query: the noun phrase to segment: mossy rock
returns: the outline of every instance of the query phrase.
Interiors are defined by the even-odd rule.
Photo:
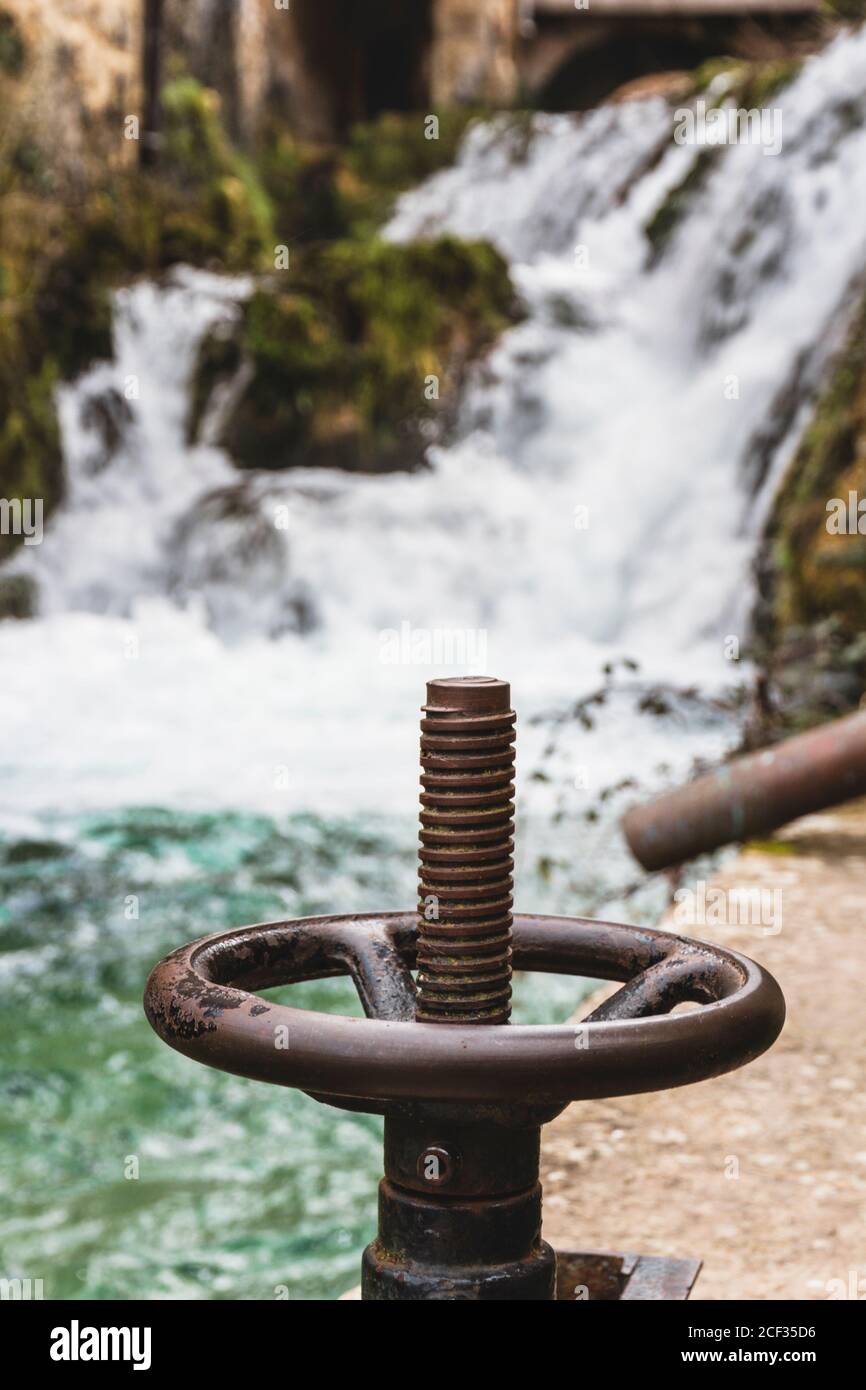
[[[761,595],[756,618],[757,654],[773,674],[786,707],[799,706],[798,725],[856,706],[866,687],[866,531],[866,516],[858,512],[857,501],[866,498],[866,295],[815,405],[813,416],[779,490],[769,520],[760,569]],[[828,504],[837,498],[847,513],[850,493],[854,493],[853,527],[846,516],[843,529],[838,531]]]
[[[202,349],[190,412],[190,435],[197,438],[214,389],[247,362],[253,374],[227,425],[227,443],[243,466],[324,460],[350,467],[388,467],[421,456],[420,429],[433,412],[420,394],[424,376],[454,367],[493,338],[513,316],[513,299],[503,262],[486,248],[417,250],[385,247],[372,235],[401,190],[451,160],[471,112],[440,115],[437,140],[425,115],[386,116],[354,130],[343,149],[305,146],[284,131],[273,131],[253,157],[238,150],[225,131],[218,96],[182,73],[165,84],[162,158],[156,171],[106,169],[87,189],[50,186],[38,148],[8,159],[0,175],[0,289],[11,309],[0,317],[0,463],[6,496],[42,497],[46,519],[63,495],[63,469],[53,392],[58,382],[74,378],[112,353],[112,292],[137,275],[156,276],[181,261],[219,271],[262,274],[276,268],[281,247],[290,247],[292,270],[260,284],[235,335],[211,334]],[[25,59],[14,24],[0,8],[0,82],[15,74]],[[0,559],[18,544],[18,537],[2,537]]]
[[[272,205],[274,233],[277,243],[292,246],[298,243],[338,239],[351,234],[353,200],[362,196],[361,184],[344,168],[341,151],[303,144],[284,129],[270,133],[256,160],[262,184]]]
[[[243,362],[241,345],[233,325],[219,324],[204,336],[199,348],[190,394],[190,403],[186,426],[187,443],[191,444],[201,437],[207,411],[217,387],[235,378]]]
[[[468,109],[453,109],[434,114],[385,112],[374,120],[353,126],[342,148],[304,144],[281,128],[269,132],[256,159],[257,170],[274,210],[274,224],[279,242],[287,243],[352,238],[362,240],[374,237],[388,216],[398,195],[454,161],[461,138],[479,112]]]
[[[40,499],[43,504],[43,519],[47,517],[62,495],[63,483],[62,454],[54,398],[57,375],[55,363],[49,359],[22,379],[12,382],[0,378],[0,460],[2,464],[3,494],[6,499]],[[21,538],[14,535],[0,535],[0,562],[17,548]]]
[[[398,191],[421,181],[443,167],[454,163],[460,143],[469,125],[484,113],[470,108],[455,108],[432,114],[386,112],[370,122],[359,123],[351,129],[344,157],[346,165],[368,184],[384,189]]]
[[[185,196],[188,207],[212,228],[213,235],[201,238],[226,267],[255,268],[274,245],[273,206],[254,163],[234,147],[223,125],[218,94],[186,75],[167,83],[163,89],[163,136],[158,183],[152,181],[153,190],[172,185]]]
[[[434,242],[400,246],[346,241],[306,250],[284,278],[274,276],[253,293],[230,345],[223,328],[209,335],[203,344],[195,377],[192,429],[195,435],[214,388],[244,365],[247,378],[222,428],[221,441],[239,466],[272,468],[321,464],[372,471],[412,466],[420,462],[436,420],[448,415],[449,400],[428,400],[425,387],[432,376],[443,382],[470,357],[490,344],[519,315],[505,262],[490,245],[443,238]]]
[[[166,83],[162,90],[162,140],[160,154],[160,172],[162,176],[173,178],[186,185],[208,183],[230,170],[234,157],[234,149],[222,124],[219,95],[190,76],[182,76]]]
[[[795,568],[788,570],[788,597],[792,619],[816,621],[831,614],[835,615],[852,638],[866,627],[866,423],[864,419],[860,432],[844,427],[837,443],[844,441],[855,457],[846,471],[834,480],[834,491],[821,507],[820,497],[805,506],[799,517],[791,517],[793,533],[799,543],[798,553],[793,557]],[[828,511],[827,502],[836,499],[845,514],[844,530],[831,529],[835,520]],[[851,494],[856,499],[864,499],[864,510],[848,506]]]
[[[803,59],[789,56],[760,63],[750,64],[744,80],[737,93],[737,105],[747,110],[764,108],[783,90],[793,82],[799,74],[803,65]]]
[[[705,186],[711,173],[718,163],[723,151],[722,147],[697,148],[688,173],[667,195],[646,224],[644,230],[651,248],[650,263],[654,264],[660,260],[678,228],[686,216],[695,197]]]
[[[210,219],[220,243],[220,258],[227,267],[235,266],[246,270],[254,268],[273,249],[275,237],[268,200],[254,178],[241,171],[224,175],[215,181],[210,194]]]
[[[818,621],[833,615],[852,637],[866,628],[866,588],[862,564],[862,535],[858,532],[833,533],[827,504],[833,499],[847,500],[851,492],[866,499],[866,300],[864,296],[845,345],[831,370],[830,377],[818,400],[814,415],[776,499],[769,529],[777,562],[776,613],[782,624],[797,624]]]
[[[21,574],[0,575],[0,621],[28,619],[36,615],[37,608],[37,587],[35,581],[29,576]]]
[[[758,62],[723,57],[708,60],[694,72],[692,98],[709,99],[708,109],[714,110],[727,105],[746,111],[761,109],[796,77],[802,66],[802,59],[790,58]],[[645,225],[644,230],[650,245],[650,265],[654,264],[662,258],[674,235],[725,153],[725,145],[695,146],[694,157],[686,174],[667,194]]]
[[[370,235],[387,217],[399,193],[419,183],[437,171],[454,163],[460,143],[469,125],[483,115],[479,109],[467,108],[446,109],[438,113],[384,113],[372,121],[353,126],[340,161],[342,180],[339,185],[348,224],[358,236]]]
[[[34,316],[42,330],[62,378],[74,378],[96,360],[110,358],[112,351],[112,320],[110,290],[113,282],[123,275],[124,249],[116,225],[98,209],[72,235],[65,249],[46,266],[41,283],[35,293]]]
[[[116,172],[73,207],[40,195],[27,179],[13,178],[0,192],[0,213],[4,246],[0,283],[13,308],[0,318],[0,462],[5,496],[42,497],[46,518],[62,496],[63,471],[53,392],[58,381],[74,379],[97,361],[112,356],[112,291],[138,274],[157,275],[172,264],[184,262],[220,269],[249,271],[272,263],[274,237],[270,202],[249,162],[234,151],[221,130],[214,102],[196,83],[169,90],[167,170],[157,179],[132,171]],[[18,537],[1,537],[0,559],[17,546]]]

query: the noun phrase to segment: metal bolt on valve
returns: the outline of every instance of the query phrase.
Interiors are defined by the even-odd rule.
[[[513,914],[514,715],[508,683],[487,676],[429,681],[422,720],[419,902],[417,912],[330,916],[255,925],[213,935],[177,949],[155,967],[144,991],[146,1017],[163,1040],[188,1057],[245,1077],[302,1089],[324,1103],[385,1116],[384,1177],[380,1185],[378,1234],[363,1254],[362,1297],[367,1300],[510,1300],[633,1299],[687,1298],[699,1270],[697,1260],[553,1249],[541,1238],[540,1129],[572,1101],[665,1089],[723,1074],[753,1060],[772,1044],[784,1023],[784,1000],[776,981],[756,963],[732,951],[655,930],[577,918]],[[623,986],[577,1026],[510,1024],[512,968],[621,981]],[[367,1017],[360,1019],[289,1008],[259,997],[257,990],[343,974],[352,975]],[[684,1001],[701,1007],[673,1014]]]

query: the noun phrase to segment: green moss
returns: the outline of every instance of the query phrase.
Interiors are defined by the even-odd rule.
[[[57,375],[55,363],[49,358],[22,377],[18,375],[18,363],[0,363],[0,463],[2,467],[2,489],[4,498],[39,499],[43,500],[43,514],[47,515],[59,499],[62,489],[62,461],[59,434],[53,396]],[[18,545],[19,537],[0,535],[0,559],[5,558]]]
[[[0,621],[11,620],[21,620],[35,616],[37,609],[37,595],[36,584],[29,576],[21,574],[0,575]]]
[[[792,83],[802,69],[803,60],[795,56],[750,65],[745,79],[737,94],[736,104],[746,110],[760,109],[764,108],[786,87]]]
[[[212,132],[201,139],[211,155],[218,151],[220,171],[210,182],[182,185],[178,162],[164,180],[145,177],[135,171],[115,174],[103,189],[93,190],[83,204],[69,209],[11,186],[0,201],[0,228],[8,245],[0,275],[12,300],[12,312],[3,317],[0,344],[0,379],[5,423],[0,429],[0,463],[4,478],[19,478],[25,471],[32,485],[42,449],[52,485],[42,484],[34,494],[55,500],[56,429],[47,379],[71,379],[112,352],[112,290],[137,274],[155,275],[178,261],[232,270],[272,264],[273,242],[269,202],[245,159],[231,159],[232,173],[222,169],[224,151]],[[31,445],[20,435],[26,421],[33,422]]]
[[[852,635],[866,626],[866,587],[862,582],[862,537],[858,534],[831,535],[827,530],[827,503],[832,497],[847,498],[850,490],[866,496],[866,301],[864,297],[845,346],[818,401],[812,419],[778,495],[770,525],[780,578],[777,588],[777,610],[786,623],[813,621],[833,614],[842,620]],[[850,565],[853,569],[849,584],[843,571]],[[818,571],[836,571],[822,580]]]
[[[802,65],[802,60],[789,58],[757,63],[723,57],[705,61],[694,73],[692,95],[705,99],[711,88],[715,88],[710,110],[724,105],[748,111],[761,109],[796,77]],[[703,188],[718,160],[724,155],[725,146],[697,146],[694,158],[684,178],[670,190],[644,227],[651,249],[651,265],[661,258],[695,198]]]
[[[644,230],[651,247],[651,263],[655,263],[662,257],[676,230],[684,218],[695,196],[705,185],[722,152],[722,146],[698,148],[687,174],[667,195],[645,226]]]
[[[249,377],[225,424],[222,442],[242,467],[277,467],[322,462],[371,471],[417,464],[425,447],[424,423],[442,409],[450,370],[493,340],[517,316],[513,292],[504,262],[491,246],[443,238],[435,242],[405,246],[345,241],[306,250],[287,275],[275,277],[251,296],[237,334],[238,357],[247,364]],[[212,335],[204,342],[196,376],[196,419],[201,420],[212,387],[237,367],[225,343]],[[424,383],[435,375],[440,382],[440,400],[427,400]]]
[[[693,78],[693,96],[705,95],[715,84],[718,103],[729,100],[736,106],[747,110],[762,107],[784,87],[790,84],[801,70],[803,60],[797,56],[761,61],[750,61],[724,56],[707,60],[696,69]]]
[[[479,114],[470,110],[453,110],[434,116],[421,113],[386,113],[371,121],[353,126],[342,148],[315,146],[296,141],[286,130],[270,131],[256,160],[262,181],[273,208],[278,242],[287,243],[312,240],[363,239],[373,236],[389,214],[399,193],[452,162],[468,123]]]
[[[866,0],[825,0],[820,10],[829,17],[849,21],[863,19],[866,15]]]
[[[399,191],[428,177],[439,169],[454,162],[459,145],[469,124],[480,116],[480,111],[463,108],[444,111],[438,114],[406,113],[384,113],[375,120],[354,126],[350,133],[348,145],[343,157],[345,163],[359,178],[376,187]]]
[[[783,841],[775,839],[768,840],[751,840],[745,843],[743,850],[777,856],[789,856],[796,855],[800,852],[796,844],[790,841]]]
[[[227,267],[254,268],[272,254],[275,239],[272,202],[253,162],[235,149],[223,127],[218,95],[190,77],[180,77],[166,84],[163,90],[164,131],[159,184],[151,182],[151,195],[159,188],[163,202],[181,204],[172,208],[174,240],[185,222],[190,229],[198,225],[198,246]]]
[[[469,124],[482,114],[477,110],[456,108],[438,113],[384,113],[374,121],[358,124],[351,130],[347,146],[340,156],[341,190],[348,223],[361,236],[369,234],[386,219],[398,194],[454,162],[460,142]]]
[[[401,189],[451,159],[471,113],[441,117],[436,140],[424,116],[387,116],[354,130],[344,150],[304,146],[283,131],[271,133],[254,161],[236,150],[222,127],[218,98],[189,77],[178,76],[164,90],[164,147],[157,174],[117,173],[70,218],[58,241],[34,239],[27,254],[37,256],[38,271],[28,285],[33,306],[29,331],[60,377],[72,377],[111,351],[111,291],[135,274],[156,274],[180,260],[224,270],[273,271],[277,247],[289,246],[291,268],[260,283],[233,338],[215,330],[202,345],[188,421],[189,437],[198,438],[213,390],[246,363],[251,375],[225,426],[225,445],[242,466],[326,461],[347,467],[372,469],[415,463],[423,451],[423,425],[447,412],[448,403],[425,400],[425,379],[436,374],[447,397],[446,373],[489,342],[515,315],[513,294],[503,262],[491,248],[444,240],[427,247],[391,247],[371,234]]]
[[[336,239],[350,234],[353,214],[353,199],[361,196],[360,187],[352,176],[347,175],[338,151],[299,143],[285,130],[270,135],[259,155],[258,163],[263,184],[274,210],[273,217],[277,243],[289,245],[300,242]]]
[[[221,122],[219,96],[190,76],[183,76],[166,83],[162,90],[163,135],[160,159],[161,172],[187,185],[205,184],[228,172],[234,157],[234,151]]]
[[[68,243],[44,267],[40,282],[34,292],[33,319],[39,326],[45,349],[50,351],[63,378],[73,378],[94,361],[111,356],[111,314],[110,287],[123,273],[125,249],[116,224],[98,203],[80,224],[70,231]]]
[[[309,433],[314,408],[321,413],[330,404],[336,405],[345,385],[339,347],[319,308],[310,300],[288,292],[259,289],[248,302],[237,350],[251,365],[254,375],[237,403],[226,428],[225,442],[238,462],[246,466],[278,466],[290,459]],[[211,338],[202,346],[205,359],[214,352]],[[198,390],[201,371],[196,373]]]
[[[828,531],[828,503],[833,499],[866,498],[866,297],[862,299],[848,337],[830,372],[807,429],[777,495],[767,529],[762,567],[762,590],[757,622],[757,654],[775,679],[782,711],[799,707],[787,717],[806,724],[857,705],[866,685],[866,537],[856,529],[838,534]]]
[[[223,265],[247,270],[268,262],[272,256],[275,241],[269,202],[251,172],[241,169],[238,173],[227,174],[216,180],[210,191],[208,221],[216,236],[219,258]]]
[[[213,390],[246,363],[252,376],[227,425],[227,444],[242,465],[325,461],[372,469],[414,462],[421,455],[423,422],[448,412],[448,372],[493,338],[515,314],[505,265],[491,249],[444,241],[428,248],[399,248],[382,245],[374,234],[400,191],[451,160],[471,112],[441,114],[437,140],[425,115],[386,116],[355,129],[342,149],[305,146],[283,130],[271,132],[254,156],[238,151],[225,131],[217,95],[180,73],[163,88],[163,151],[156,171],[106,169],[84,189],[64,180],[54,189],[51,154],[22,138],[0,170],[0,284],[7,301],[0,323],[0,463],[6,495],[43,497],[46,518],[63,493],[60,445],[53,398],[56,382],[73,378],[112,352],[111,293],[137,275],[157,276],[178,262],[264,276],[234,337],[211,335],[203,346],[190,409],[189,436],[198,437]],[[440,375],[446,407],[424,400],[425,376]],[[281,246],[290,247],[292,270],[273,275]],[[0,54],[15,54],[0,10]]]
[[[720,87],[726,92],[739,84],[745,76],[747,65],[743,60],[725,56],[705,60],[695,71],[693,77],[693,95],[703,95],[714,84],[718,82]]]

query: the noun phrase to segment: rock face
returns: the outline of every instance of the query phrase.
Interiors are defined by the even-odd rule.
[[[517,91],[517,0],[412,0],[366,0],[362,5],[346,0],[163,0],[162,44],[166,74],[177,66],[219,93],[225,123],[233,139],[251,145],[274,117],[288,121],[296,134],[306,139],[332,140],[351,124],[388,111],[467,104],[509,105]],[[16,28],[26,53],[25,75],[14,91],[13,113],[25,120],[38,144],[54,153],[58,167],[85,169],[90,160],[134,161],[139,145],[125,133],[124,117],[143,115],[142,66],[145,0],[64,0],[64,5],[47,5],[41,0],[1,0],[0,11]]]
[[[22,620],[34,616],[37,610],[37,592],[35,582],[28,576],[20,574],[0,575],[0,622],[12,619]]]
[[[450,104],[459,103],[510,105],[517,95],[517,34],[518,12],[517,0],[489,0],[483,5],[474,0],[439,0],[433,7],[433,26],[430,92],[434,103]]]
[[[66,176],[86,175],[94,161],[125,164],[136,160],[137,143],[125,135],[124,117],[140,113],[140,64],[143,0],[65,0],[62,5],[46,4],[41,0],[2,0],[0,14],[5,32],[18,36],[2,45],[3,54],[21,52],[20,62],[0,62],[2,123],[4,140],[34,142]]]
[[[248,143],[255,137],[265,116],[275,73],[276,56],[275,42],[290,23],[291,7],[278,8],[273,0],[165,0],[164,21],[164,49],[198,80],[219,93],[223,118],[232,137]]]
[[[315,626],[315,614],[304,585],[291,577],[286,533],[275,526],[276,502],[268,497],[266,490],[243,482],[222,488],[199,499],[191,510],[179,520],[167,541],[169,588],[176,600],[203,602],[210,623],[227,641],[242,637],[250,631],[250,605],[255,604],[257,628],[275,637],[288,631],[305,632]]]
[[[224,447],[239,467],[261,469],[324,465],[353,471],[380,472],[419,466],[430,442],[441,437],[453,421],[464,364],[487,348],[519,314],[507,267],[490,245],[445,239],[409,246],[341,240],[324,247],[304,247],[293,271],[261,279],[236,324],[218,326],[202,343],[193,386],[189,432],[192,441],[205,435]]]
[[[192,6],[186,1],[183,12],[209,10],[215,20],[221,12],[232,11],[220,24],[224,40],[230,30],[234,73],[231,83],[236,113],[232,132],[239,138],[252,138],[273,111],[286,117],[297,134],[308,139],[334,139],[353,123],[385,112],[469,104],[509,105],[517,94],[517,0],[412,0],[366,0],[360,5],[347,0],[316,0],[316,4],[275,4],[273,0],[200,0]],[[221,88],[212,71],[194,70],[197,77]],[[182,0],[170,0],[176,11]]]

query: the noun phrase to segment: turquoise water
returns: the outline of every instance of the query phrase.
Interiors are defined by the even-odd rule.
[[[142,807],[101,817],[43,820],[37,838],[0,838],[0,969],[4,995],[0,1034],[0,1275],[43,1280],[45,1298],[330,1299],[357,1281],[360,1251],[374,1231],[376,1185],[381,1172],[381,1120],[331,1109],[289,1090],[264,1086],[196,1065],[170,1050],[149,1030],[141,1010],[142,987],[152,964],[174,946],[209,932],[270,918],[411,905],[416,865],[414,821],[333,821],[298,814],[279,824],[269,817],[243,814],[196,815]],[[515,1015],[524,1022],[567,1017],[582,993],[582,982],[553,977],[519,978]],[[361,1013],[351,982],[338,979],[273,992],[304,1007]]]

